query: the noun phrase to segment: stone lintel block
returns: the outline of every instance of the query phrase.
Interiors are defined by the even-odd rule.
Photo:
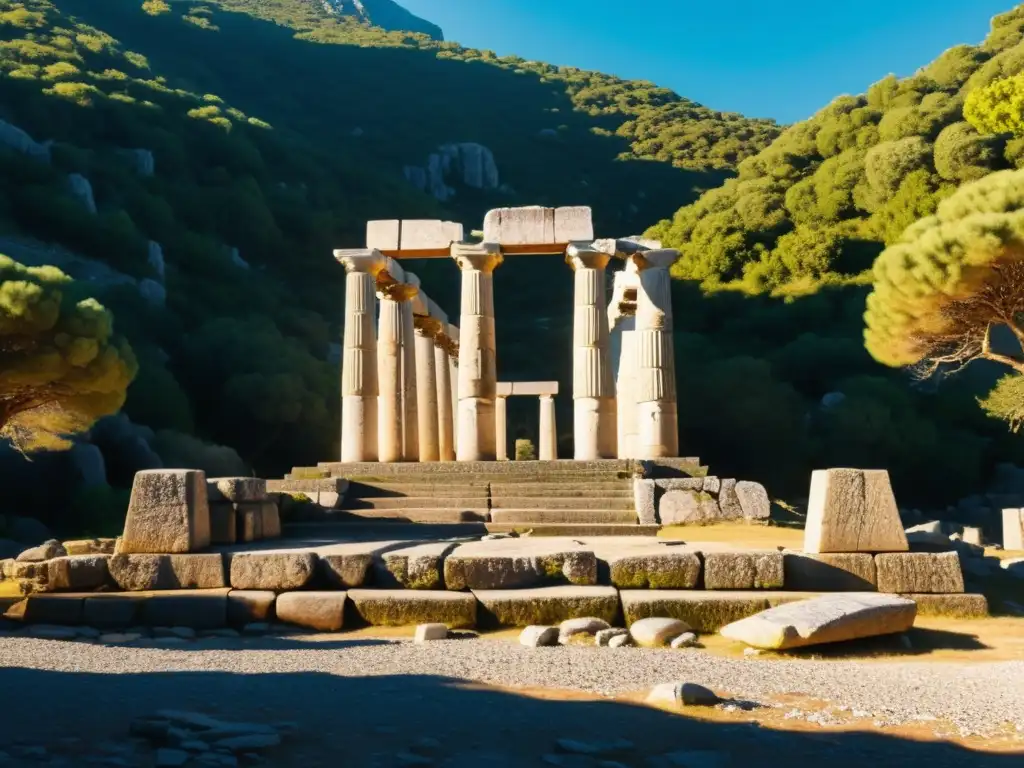
[[[255,502],[262,501],[267,498],[267,483],[265,479],[250,477],[232,477],[228,478],[215,478],[207,480],[208,501]]]
[[[485,214],[483,242],[510,245],[553,244],[559,242],[555,238],[555,209],[538,206],[494,209]]]
[[[210,545],[210,524],[205,473],[198,470],[146,470],[138,472],[135,476],[123,534],[118,547],[118,553],[187,553],[202,549]]]
[[[909,548],[886,470],[828,469],[814,471],[812,475],[804,542],[804,551],[813,553],[832,552],[906,552]]]
[[[510,382],[497,382],[495,393],[497,397],[510,397],[513,393],[513,384]]]
[[[591,208],[587,206],[568,206],[555,209],[554,216],[554,242],[562,243],[579,242],[592,242],[594,238],[594,231]]]
[[[347,592],[353,610],[360,622],[374,626],[412,626],[427,623],[440,623],[452,628],[474,628],[477,622],[477,602],[473,595],[448,591],[392,589],[354,589]]]
[[[704,587],[708,590],[782,589],[784,582],[783,552],[766,550],[764,551],[714,551],[704,553]]]
[[[317,557],[313,552],[248,552],[231,555],[231,586],[235,589],[247,589],[270,590],[281,592],[303,588],[312,577],[316,569]]]
[[[112,556],[108,563],[111,577],[123,591],[137,591],[222,588],[226,586],[223,554],[209,554],[167,555],[137,554],[120,554]]]
[[[375,564],[373,580],[378,587],[429,590],[440,590],[445,588],[444,579],[444,560],[458,545],[454,542],[435,542],[386,552]]]
[[[1024,550],[1024,509],[1002,509],[1002,515],[1003,537],[1003,550],[1018,551]]]
[[[286,592],[278,596],[275,609],[279,621],[326,632],[336,632],[343,628],[346,593],[342,591],[308,591],[304,592]]]
[[[659,552],[614,555],[607,558],[610,584],[621,589],[692,589],[697,587],[702,567],[700,557],[696,552],[684,550],[680,548],[665,548]]]
[[[915,594],[911,593],[902,595],[916,602],[918,616],[933,616],[958,619],[969,619],[986,618],[990,615],[987,599],[983,594],[961,593],[939,594]]]
[[[226,501],[219,501],[209,503],[210,517],[211,545],[227,545],[237,543],[237,517],[234,504]]]
[[[876,555],[877,584],[879,592],[897,593],[964,593],[964,584],[959,555],[955,552],[929,553],[914,552],[910,553],[890,553]]]
[[[400,249],[404,251],[411,250],[425,250],[448,249],[453,242],[460,242],[464,240],[464,229],[462,224],[454,222],[435,220],[402,220],[401,226]]]
[[[654,617],[666,617],[680,619],[689,625],[696,633],[713,633],[728,624],[758,613],[776,605],[812,597],[815,593],[754,591],[711,592],[702,590],[645,590],[621,590],[620,595],[626,627],[640,619]]]
[[[619,593],[615,588],[602,586],[559,586],[528,589],[489,590],[475,590],[474,594],[481,607],[480,626],[499,627],[524,627],[534,625],[556,625],[567,619],[595,617],[614,625],[619,613]]]
[[[111,555],[101,554],[85,554],[54,558],[48,562],[48,587],[52,590],[65,590],[86,591],[110,584],[110,576],[108,565]]]
[[[243,626],[249,623],[258,623],[274,621],[274,609],[277,596],[275,592],[267,590],[231,590],[227,597],[227,619],[230,624],[236,626]]]
[[[556,381],[537,381],[533,382],[511,382],[511,395],[516,396],[556,396],[559,392],[559,383]]]
[[[395,219],[390,220],[372,220],[367,222],[366,231],[366,248],[382,251],[400,250],[400,242],[401,222]]]
[[[10,605],[3,614],[4,618],[29,624],[46,624],[73,625],[81,623],[85,595],[79,594],[39,594],[28,596]]]
[[[168,627],[181,626],[199,630],[223,628],[227,623],[227,596],[230,590],[224,589],[183,590],[151,593],[139,603],[139,618],[144,625]]]
[[[633,486],[635,507],[640,525],[654,525],[658,523],[655,498],[656,480],[635,478]]]
[[[816,554],[787,551],[784,555],[785,588],[792,590],[825,592],[840,591],[875,591],[877,582],[874,556],[867,553],[828,553]]]

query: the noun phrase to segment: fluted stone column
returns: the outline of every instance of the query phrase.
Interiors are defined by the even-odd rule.
[[[440,460],[439,419],[439,399],[434,340],[441,327],[440,321],[431,317],[415,317],[415,349],[416,357],[418,430],[419,446],[418,453],[420,462],[435,462]]]
[[[405,367],[403,348],[403,308],[415,294],[417,289],[401,283],[395,283],[379,288],[380,309],[378,352],[378,366],[379,374],[378,441],[379,461],[389,463],[401,461],[405,458],[404,442],[405,428],[405,412],[403,394],[403,371]]]
[[[454,243],[452,247],[452,254],[462,273],[459,369],[459,393],[457,439],[457,457],[459,461],[492,461],[496,459],[495,420],[495,401],[497,380],[493,288],[493,271],[503,261],[500,247],[496,244],[476,244]]]
[[[436,388],[438,423],[438,449],[440,461],[454,461],[455,457],[454,443],[453,400],[451,381],[450,355],[449,350],[451,343],[443,325],[434,338],[434,354],[436,377]]]
[[[555,409],[555,405],[553,397],[549,395],[541,395],[539,399],[540,413],[538,459],[542,461],[552,461],[557,459],[557,435]]]
[[[420,460],[418,404],[418,378],[416,372],[416,363],[417,359],[415,339],[414,308],[411,301],[406,301],[401,305],[402,317],[402,396],[403,418],[403,460],[407,462],[416,462]],[[406,283],[418,291],[420,284],[419,278],[406,270]]]
[[[342,403],[341,460],[345,462],[378,461],[378,394],[377,335],[375,325],[376,293],[376,278],[386,266],[386,259],[378,250],[335,252],[337,260],[346,268],[346,293],[342,369]]]
[[[608,254],[591,248],[571,245],[567,252],[566,260],[574,270],[575,294],[574,318],[573,383],[575,460],[591,460],[617,457],[616,406],[609,355],[605,269],[610,258]]]
[[[638,365],[636,338],[636,316],[621,316],[612,332],[613,343],[617,340],[618,353],[616,364],[616,400],[618,459],[635,458],[636,448],[637,420],[636,380]]]
[[[495,400],[495,424],[496,458],[500,461],[508,460],[507,443],[507,413],[506,408],[507,402],[507,398],[499,395]]]
[[[670,267],[679,257],[678,250],[664,249],[637,254],[633,258],[640,273],[640,289],[637,296],[636,337],[638,367],[636,376],[637,420],[636,458],[645,459],[677,456],[679,448],[674,355],[673,341]]]
[[[452,417],[453,430],[452,443],[453,450],[457,453],[458,441],[458,418],[459,384],[458,362],[460,331],[457,326],[448,325],[448,336],[451,341],[449,349],[449,370],[451,385]]]

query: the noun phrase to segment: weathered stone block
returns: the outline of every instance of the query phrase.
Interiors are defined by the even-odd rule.
[[[82,616],[82,623],[88,626],[100,628],[120,628],[132,626],[138,623],[138,610],[144,597],[138,594],[126,595],[108,593],[85,598]]]
[[[128,591],[170,590],[185,589],[213,589],[226,587],[223,555],[217,554],[163,555],[137,554],[119,554],[111,556],[108,564],[111,576],[121,589]]]
[[[734,491],[737,498],[744,518],[748,520],[767,520],[770,516],[771,504],[766,489],[759,483],[748,481],[737,481]]]
[[[481,625],[491,626],[522,627],[533,625],[559,624],[568,619],[591,617],[602,619],[610,624],[615,621],[619,611],[618,593],[613,587],[589,586],[561,586],[530,589],[484,590],[473,591],[482,611],[480,618]]]
[[[210,519],[211,543],[217,545],[235,544],[237,537],[236,513],[234,503],[221,501],[209,503]]]
[[[454,242],[460,242],[464,240],[463,224],[439,220],[401,220],[401,250],[423,250],[446,249]]]
[[[707,590],[780,589],[784,583],[784,573],[783,554],[777,551],[704,552],[704,585]]]
[[[187,590],[152,593],[139,603],[141,623],[151,626],[176,627],[186,627],[198,630],[203,629],[214,629],[226,626],[228,589],[208,589],[204,590]]]
[[[662,617],[650,617],[633,622],[629,629],[630,636],[639,647],[659,647],[666,646],[677,637],[690,630],[689,625],[679,619]]]
[[[874,556],[866,553],[831,553],[813,554],[793,552],[784,552],[784,564],[785,588],[793,590],[827,592],[838,591],[845,592],[850,591],[867,592],[876,591],[876,572]]]
[[[823,596],[771,608],[759,614],[728,625],[720,630],[723,636],[758,648],[778,650],[842,641],[906,631],[913,626],[917,610],[914,601],[897,596],[868,593],[847,593]]]
[[[648,479],[634,479],[634,498],[639,524],[644,525],[653,525],[658,523],[655,501],[655,481]]]
[[[488,211],[484,223],[484,242],[508,245],[537,244],[556,244],[555,235],[555,213],[554,209],[537,206],[515,208],[505,208]]]
[[[210,524],[205,473],[197,470],[147,470],[136,473],[123,535],[118,546],[118,553],[187,553],[206,548],[210,543]]]
[[[357,588],[369,585],[372,580],[374,565],[380,563],[381,556],[387,551],[397,549],[408,542],[402,541],[371,541],[330,545],[318,549],[319,569],[322,578],[333,587],[339,589]]]
[[[882,553],[876,556],[877,582],[879,592],[896,593],[964,593],[964,583],[959,556],[956,552],[926,553]]]
[[[63,542],[64,549],[69,556],[82,555],[90,555],[113,554],[116,541],[114,538],[94,538],[96,539],[75,540]]]
[[[594,240],[594,231],[591,208],[586,206],[568,206],[555,209],[554,214],[554,235],[553,242],[562,243],[581,242],[579,241],[590,242]]]
[[[722,512],[715,498],[709,494],[699,490],[673,490],[665,493],[659,501],[659,522],[663,525],[707,524],[720,521],[724,519]],[[696,480],[702,484],[702,479]]]
[[[275,592],[267,590],[232,590],[228,593],[227,602],[227,617],[230,624],[240,626],[250,623],[271,622],[274,618],[274,609],[277,596]]]
[[[108,566],[109,555],[76,555],[56,558],[48,562],[48,585],[51,590],[89,590],[104,586],[110,582],[110,576]]]
[[[332,591],[323,592],[311,591],[309,592],[286,592],[277,597],[275,610],[279,621],[327,632],[334,632],[340,630],[344,623],[344,610],[346,599],[346,592]]]
[[[989,614],[988,602],[985,596],[981,594],[954,593],[952,594],[905,594],[901,596],[914,600],[917,605],[917,616],[934,616],[958,619],[988,618]]]
[[[444,559],[457,547],[455,542],[436,542],[387,552],[382,555],[381,561],[375,564],[374,581],[377,586],[391,588],[422,589],[427,590],[444,589]]]
[[[1003,537],[1003,549],[1013,551],[1024,550],[1024,509],[1002,509]]]
[[[313,552],[257,552],[231,555],[230,570],[230,584],[234,589],[249,590],[265,590],[284,591],[301,589],[311,579],[316,568],[317,558]]]
[[[665,492],[672,491],[700,491],[704,489],[705,478],[684,477],[686,478],[673,478],[657,479],[653,481],[656,487],[660,490]]]
[[[736,520],[741,519],[745,516],[736,490],[737,482],[735,479],[722,479],[720,482],[720,487],[718,495],[718,504],[721,510],[722,518],[728,520]]]
[[[347,593],[354,611],[361,621],[374,626],[409,626],[427,623],[442,623],[451,628],[474,628],[477,620],[477,602],[473,595],[446,591],[366,589],[353,589]]]
[[[281,537],[282,529],[278,505],[271,501],[265,501],[261,503],[261,533],[263,539],[275,539]]]
[[[400,246],[400,238],[401,224],[400,220],[395,219],[391,220],[375,220],[367,222],[366,233],[366,248],[375,249],[382,251],[389,251],[398,250]]]
[[[612,555],[607,558],[610,583],[618,588],[631,589],[692,589],[697,586],[701,571],[701,561],[697,553],[691,551],[666,549],[666,551],[647,553]]]
[[[67,556],[66,551],[59,541],[52,539],[39,545],[20,552],[16,558],[16,562],[27,563],[31,563],[44,562],[57,557]]]
[[[457,548],[444,562],[445,583],[448,590],[525,588],[549,584],[593,585],[597,583],[597,560],[594,552],[573,544],[565,545],[535,540],[506,540],[465,544]]]
[[[883,470],[829,469],[813,471],[812,476],[803,551],[812,553],[833,552],[904,552],[909,549],[887,473]]]
[[[214,502],[228,501],[233,502],[256,502],[265,500],[267,496],[267,485],[266,480],[252,477],[232,477],[228,478],[215,478],[207,480],[208,501]]]
[[[263,519],[262,502],[242,502],[234,504],[236,516],[236,541],[248,543],[259,540],[263,537],[262,524]]]
[[[8,607],[3,614],[5,618],[29,624],[47,624],[72,625],[81,623],[84,599],[81,595],[40,594],[30,595]]]

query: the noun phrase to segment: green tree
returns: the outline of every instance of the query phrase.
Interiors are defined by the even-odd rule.
[[[55,267],[28,267],[0,254],[0,430],[24,450],[70,447],[64,436],[86,429],[100,417],[116,412],[125,400],[127,387],[136,373],[136,361],[129,345],[113,333],[113,316],[93,298],[79,298],[72,280]]]
[[[875,286],[867,301],[865,342],[874,359],[893,367],[921,365],[924,372],[932,373],[950,366],[959,368],[976,359],[994,360],[1024,374],[1024,356],[994,351],[991,341],[992,326],[1007,325],[1024,348],[1024,190],[1024,171],[1001,171],[962,187],[939,205],[936,213],[911,225],[899,241],[884,251],[874,263]]]
[[[964,118],[982,134],[1003,133],[1024,134],[1024,72],[1011,77],[999,79],[986,86],[972,91],[967,97],[964,107]]]

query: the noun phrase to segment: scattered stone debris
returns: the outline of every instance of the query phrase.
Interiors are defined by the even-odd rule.
[[[611,628],[607,621],[594,617],[587,617],[583,618],[569,619],[562,622],[559,627],[558,643],[563,645],[569,643],[576,635],[585,635],[594,636],[598,631]]]
[[[414,643],[422,643],[439,640],[444,640],[448,638],[449,634],[447,625],[439,623],[419,624],[415,630]]]
[[[708,688],[694,683],[684,682],[660,684],[651,689],[646,699],[647,703],[662,706],[713,706],[722,702],[720,697]]]
[[[558,627],[548,626],[528,626],[521,631],[519,638],[519,644],[530,647],[541,647],[554,646],[558,645],[559,639],[559,631]]]

